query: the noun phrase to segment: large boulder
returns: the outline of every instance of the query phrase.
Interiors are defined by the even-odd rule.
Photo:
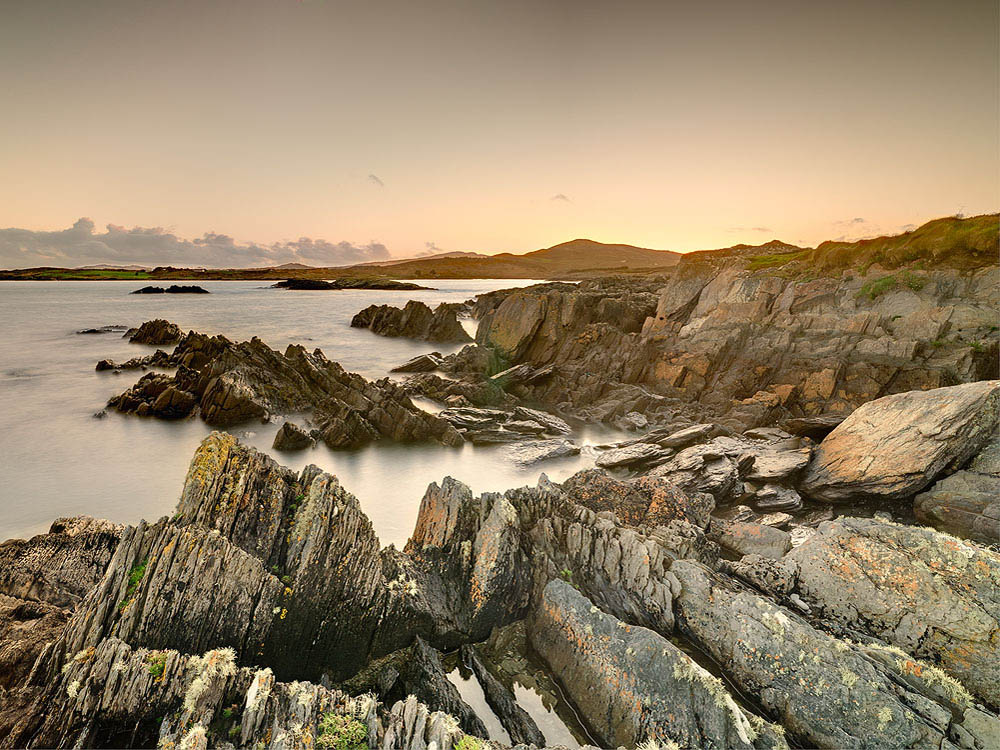
[[[880,398],[858,408],[824,439],[816,451],[799,487],[811,498],[832,502],[842,502],[867,498],[900,499],[914,494],[930,484],[944,471],[958,468],[982,449],[996,429],[1000,418],[1000,380],[977,382],[926,391],[913,391]]]

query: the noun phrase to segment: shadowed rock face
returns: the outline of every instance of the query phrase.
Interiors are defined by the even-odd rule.
[[[402,389],[388,378],[373,383],[347,371],[317,350],[310,353],[300,346],[292,345],[283,354],[271,349],[257,338],[237,344],[225,338],[191,332],[178,344],[169,361],[178,368],[173,376],[151,373],[144,376],[132,388],[108,402],[119,411],[172,419],[198,413],[209,425],[226,426],[256,419],[268,419],[272,413],[313,412],[324,441],[333,448],[354,447],[384,437],[399,441],[433,440],[449,445],[461,445],[462,439],[449,424],[415,407]]]
[[[958,468],[983,448],[1000,423],[1000,381],[982,381],[947,388],[898,394],[873,401],[861,406],[822,441],[801,483],[802,490],[813,498],[834,502],[874,496],[889,499],[908,497],[927,486],[944,470]]]
[[[351,327],[368,328],[375,334],[392,337],[405,337],[440,343],[462,343],[472,341],[472,337],[465,331],[458,319],[455,305],[444,303],[438,305],[433,311],[423,302],[411,300],[402,309],[386,305],[371,305],[355,315],[351,322]]]
[[[942,530],[985,543],[1000,544],[1000,435],[995,434],[991,441],[966,469],[945,477],[914,499],[914,510],[917,518]]]

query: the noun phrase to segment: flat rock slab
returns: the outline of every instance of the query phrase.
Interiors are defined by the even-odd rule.
[[[923,391],[911,391],[881,398],[859,407],[819,445],[800,485],[800,491],[815,499],[831,502],[844,502],[873,496],[888,499],[904,498],[920,491],[948,468],[957,468],[983,448],[997,427],[1000,416],[1000,381],[993,380]]]
[[[638,443],[630,446],[610,450],[597,457],[595,465],[604,468],[626,467],[649,463],[669,456],[670,452],[655,444],[645,443]]]
[[[789,479],[807,467],[812,454],[811,448],[802,448],[795,450],[765,450],[756,455],[753,465],[747,477],[752,480],[770,482]]]
[[[513,446],[507,454],[515,462],[522,465],[527,465],[545,461],[580,454],[580,448],[570,441],[562,438],[552,438],[554,439],[542,440]]]

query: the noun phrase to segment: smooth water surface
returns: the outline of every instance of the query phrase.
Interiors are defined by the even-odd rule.
[[[201,282],[210,295],[129,295],[144,282],[0,282],[0,453],[4,475],[0,488],[0,539],[43,533],[56,517],[83,514],[131,523],[173,513],[191,456],[210,428],[198,419],[173,422],[109,413],[105,419],[93,418],[110,397],[130,387],[143,372],[94,372],[95,363],[104,357],[119,361],[152,352],[153,348],[128,343],[119,333],[78,335],[77,330],[113,324],[136,325],[153,318],[166,318],[187,329],[243,340],[255,335],[279,351],[292,342],[319,349],[349,370],[373,379],[385,376],[391,368],[420,353],[436,350],[446,353],[460,348],[378,336],[348,325],[354,313],[371,304],[401,305],[414,298],[433,306],[442,301],[460,302],[486,291],[536,283],[528,280],[444,280],[418,283],[439,287],[433,291],[296,291],[272,289],[267,281]],[[345,487],[359,498],[383,544],[404,544],[411,532],[426,485],[449,474],[469,484],[475,493],[535,483],[543,471],[557,482],[594,463],[594,451],[585,446],[609,440],[610,433],[590,431],[572,436],[584,449],[581,455],[521,468],[506,458],[505,446],[448,448],[432,444],[398,444],[383,440],[356,451],[332,451],[322,445],[298,453],[278,453],[269,447],[280,423],[238,425],[229,431],[297,471],[310,462],[337,476]]]

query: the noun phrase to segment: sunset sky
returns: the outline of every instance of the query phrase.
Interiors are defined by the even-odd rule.
[[[488,2],[150,1],[11,0],[0,5],[0,227],[31,231],[0,233],[0,267],[58,252],[66,228],[89,216],[98,235],[145,226],[145,240],[167,233],[202,243],[221,264],[246,243],[324,242],[320,257],[410,255],[432,250],[527,251],[577,237],[679,251],[778,239],[811,245],[826,239],[890,233],[944,214],[993,212],[1000,208],[998,137],[998,14],[996,0],[884,2],[598,2],[551,0]]]

